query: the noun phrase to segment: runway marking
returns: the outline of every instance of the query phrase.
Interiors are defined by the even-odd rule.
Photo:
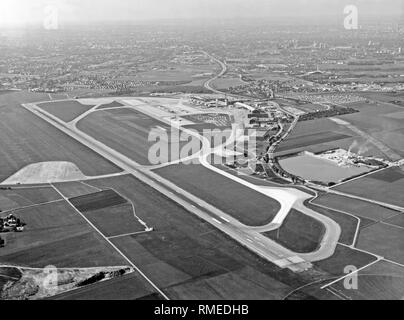
[[[223,224],[221,222],[214,218],[212,218],[212,220],[219,224]]]
[[[230,223],[230,220],[227,219],[222,216],[220,218],[225,221],[229,223]]]
[[[51,187],[53,187],[55,191],[59,193],[63,198],[74,210],[76,212],[102,237],[134,268],[163,298],[167,300],[171,300],[164,293],[164,292],[155,285],[152,280],[147,277],[126,255],[107,238],[95,225],[70,202],[68,198],[67,198],[51,183]]]

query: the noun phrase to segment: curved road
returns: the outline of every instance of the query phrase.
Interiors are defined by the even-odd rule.
[[[218,94],[227,94],[225,93],[215,89],[211,86],[212,82],[218,79],[224,75],[227,71],[227,66],[226,64],[210,54],[204,51],[201,52],[204,53],[204,54],[216,62],[216,63],[220,65],[222,69],[220,73],[205,82],[204,86],[206,89]]]

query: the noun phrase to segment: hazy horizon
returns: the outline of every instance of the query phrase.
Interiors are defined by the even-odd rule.
[[[42,23],[44,16],[44,7],[51,5],[58,9],[58,17],[61,24],[86,24],[100,22],[119,22],[132,23],[159,20],[214,20],[263,18],[276,18],[285,17],[318,20],[342,16],[344,7],[350,3],[358,6],[360,16],[403,16],[403,0],[397,0],[268,0],[134,0],[97,0],[95,5],[93,0],[0,0],[0,26],[23,26]]]

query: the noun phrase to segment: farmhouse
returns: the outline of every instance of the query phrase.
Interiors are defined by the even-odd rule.
[[[24,229],[25,223],[24,223],[18,218],[11,214],[4,218],[0,218],[0,232],[22,232]]]

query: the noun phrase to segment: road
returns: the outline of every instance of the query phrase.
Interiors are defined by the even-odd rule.
[[[222,69],[219,74],[215,75],[214,77],[210,79],[205,82],[204,86],[206,89],[218,94],[227,94],[223,92],[215,89],[211,86],[212,82],[213,82],[223,76],[227,71],[227,66],[226,64],[210,54],[204,51],[201,52],[213,60],[218,64],[219,64]]]

